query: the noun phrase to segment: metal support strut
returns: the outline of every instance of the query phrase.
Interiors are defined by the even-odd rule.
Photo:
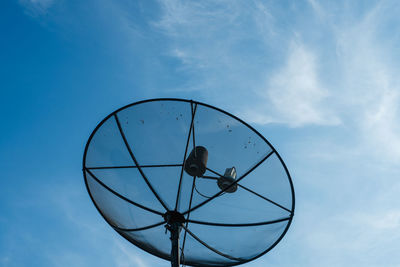
[[[164,218],[167,223],[166,228],[170,231],[171,249],[171,267],[179,267],[180,265],[180,251],[179,242],[180,232],[182,228],[183,223],[186,221],[183,215],[180,213],[176,211],[169,211],[164,214]]]
[[[176,223],[172,223],[171,227],[170,225],[171,238],[170,236],[171,242],[171,267],[179,267],[180,265],[180,256],[179,239],[181,227],[182,224],[177,222]]]

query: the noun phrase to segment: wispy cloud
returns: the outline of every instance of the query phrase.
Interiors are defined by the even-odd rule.
[[[258,91],[258,95],[264,100],[264,108],[260,107],[253,111],[251,116],[248,116],[250,121],[263,124],[271,122],[285,123],[291,126],[301,126],[309,124],[326,125],[336,125],[340,123],[340,119],[334,115],[327,104],[330,94],[328,90],[320,83],[317,71],[318,69],[315,55],[306,49],[303,45],[296,42],[292,42],[286,64],[282,69],[278,71],[269,78],[266,88]],[[263,114],[268,114],[268,110],[270,113],[268,117]]]
[[[338,65],[342,70],[340,75],[341,81],[336,84],[342,88],[339,92],[346,111],[336,111],[352,121],[365,142],[365,147],[375,152],[386,160],[391,158],[394,163],[400,159],[400,129],[399,124],[400,118],[399,105],[400,79],[398,75],[399,66],[393,58],[393,51],[397,50],[394,44],[397,37],[382,37],[381,26],[389,20],[391,5],[384,6],[380,1],[376,6],[372,7],[360,20],[350,25],[332,26],[337,41]]]
[[[114,244],[115,246],[114,252],[116,265],[118,267],[147,267],[151,266],[144,258],[137,254],[132,253],[131,247],[132,245],[122,241],[116,240]],[[126,247],[129,246],[130,248]]]
[[[381,96],[376,101],[377,103],[370,108],[365,115],[365,119],[362,124],[364,135],[366,142],[370,142],[372,148],[386,160],[390,158],[393,163],[399,162],[400,158],[400,130],[398,113],[399,115],[399,102],[400,104],[399,91],[396,89],[384,89]]]
[[[312,124],[332,126],[342,123],[350,123],[355,127],[354,131],[364,137],[367,143],[378,143],[393,155],[398,154],[399,133],[396,122],[398,117],[397,77],[390,71],[395,69],[388,60],[388,47],[379,42],[379,32],[376,25],[382,24],[387,7],[380,4],[373,6],[357,19],[330,13],[316,0],[308,1],[319,22],[323,22],[323,26],[313,25],[315,36],[324,30],[334,54],[324,51],[313,41],[308,28],[295,27],[290,31],[282,31],[282,21],[273,15],[276,10],[273,5],[254,0],[245,7],[238,3],[222,3],[213,6],[210,2],[197,3],[162,0],[163,14],[157,25],[171,38],[170,55],[179,59],[182,64],[181,70],[192,73],[192,80],[185,89],[197,90],[206,98],[233,109],[251,122],[263,124],[274,122],[296,127]],[[278,42],[282,43],[280,49],[270,46]],[[276,63],[276,53],[284,64]],[[338,9],[341,3],[329,7],[333,10]],[[249,40],[248,47],[239,45]],[[241,52],[234,49],[241,46]]]
[[[339,118],[332,113],[326,106],[325,101],[329,99],[329,93],[319,81],[318,72],[318,59],[300,40],[296,40],[296,34],[283,38],[287,33],[276,27],[277,21],[271,13],[271,7],[259,1],[253,1],[245,5],[240,2],[226,2],[215,4],[208,2],[188,2],[170,1],[161,1],[163,8],[163,15],[161,19],[156,25],[164,31],[172,39],[171,55],[177,58],[182,62],[183,70],[193,73],[196,78],[194,87],[206,97],[221,102],[230,103],[232,108],[240,110],[244,117],[250,121],[263,124],[273,122],[283,123],[293,126],[300,126],[309,124],[334,125],[340,123]],[[287,62],[282,67],[273,54],[280,54],[280,59],[287,58]],[[270,46],[280,41],[281,47]],[[280,71],[271,71],[275,68],[280,68]]]
[[[36,16],[45,14],[50,7],[54,4],[55,0],[19,0],[19,2],[21,5],[25,7],[25,8],[31,15]]]
[[[307,1],[315,14],[309,14],[311,20],[314,15],[323,26],[314,26],[314,31],[294,25],[291,31],[282,30],[282,22],[273,15],[276,9],[273,5],[254,1],[244,7],[239,3],[221,3],[217,5],[207,2],[196,3],[164,0],[160,2],[163,8],[163,14],[156,26],[164,30],[171,40],[170,55],[181,61],[182,71],[191,73],[192,80],[185,88],[195,90],[202,94],[204,98],[211,99],[219,105],[228,106],[250,122],[265,124],[273,122],[286,124],[292,127],[299,127],[312,124],[317,125],[332,126],[343,124],[350,128],[365,141],[363,147],[389,154],[396,161],[399,157],[400,133],[398,123],[399,113],[398,109],[399,99],[398,94],[400,81],[396,76],[397,68],[388,51],[394,51],[396,43],[392,36],[386,43],[380,42],[381,35],[379,25],[385,24],[387,11],[395,7],[379,3],[366,9],[363,13],[356,15],[357,6],[347,7],[339,3],[334,6],[330,5],[329,10],[348,9],[343,15],[326,11],[324,5],[315,0]],[[312,40],[324,31],[325,41],[320,44]],[[269,44],[278,42],[282,43],[280,49]],[[236,50],[239,46],[242,50]]]
[[[343,121],[341,125],[332,129],[332,133],[324,132],[325,138],[319,135],[320,140],[316,140],[313,134],[313,141],[302,144],[294,151],[303,151],[312,161],[310,172],[302,168],[303,178],[310,185],[299,189],[301,194],[309,193],[318,195],[318,200],[305,199],[299,205],[297,226],[301,229],[308,229],[307,234],[295,233],[297,239],[305,239],[308,252],[318,256],[317,262],[304,258],[300,260],[306,265],[343,266],[398,266],[399,262],[394,249],[400,241],[399,201],[397,196],[400,186],[397,178],[400,174],[399,162],[400,115],[399,110],[400,100],[399,96],[400,88],[399,69],[397,49],[395,45],[399,40],[398,36],[389,34],[388,26],[397,28],[400,24],[394,11],[399,9],[391,1],[367,5],[361,12],[358,6],[324,6],[323,2],[309,1],[316,15],[324,26],[324,35],[329,32],[329,41],[334,43],[334,57],[325,51],[320,52],[318,43],[308,40],[307,44],[314,47],[317,54],[318,62],[324,62],[315,69],[330,69],[329,75],[323,75],[319,72],[317,78],[331,96],[331,101],[325,102],[324,106]],[[339,15],[332,12],[336,8],[342,11]]]

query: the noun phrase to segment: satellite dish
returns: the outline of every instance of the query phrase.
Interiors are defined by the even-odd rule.
[[[151,99],[128,105],[113,112],[97,125],[86,144],[83,161],[83,169],[86,186],[94,205],[111,227],[134,245],[154,255],[170,261],[173,267],[177,267],[181,264],[192,266],[233,266],[251,261],[270,251],[285,235],[292,221],[295,203],[294,190],[288,170],[280,156],[270,143],[257,131],[240,119],[220,109],[197,101],[178,99]]]

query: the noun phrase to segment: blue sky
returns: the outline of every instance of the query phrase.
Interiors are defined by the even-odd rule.
[[[296,214],[288,234],[271,252],[246,266],[400,266],[398,251],[400,244],[400,111],[400,22],[398,1],[188,1],[166,0],[153,1],[103,0],[17,0],[0,2],[0,27],[2,35],[0,46],[0,65],[2,129],[0,137],[0,266],[141,266],[169,266],[168,262],[150,256],[125,241],[108,226],[94,208],[84,186],[81,163],[85,142],[98,122],[113,110],[135,101],[156,97],[177,97],[194,99],[218,106],[246,120],[269,139],[284,159],[293,177],[296,193]]]

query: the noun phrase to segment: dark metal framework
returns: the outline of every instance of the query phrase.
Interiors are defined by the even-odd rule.
[[[195,145],[195,134],[194,119],[196,114],[197,106],[200,105],[223,113],[237,120],[249,128],[271,147],[272,151],[241,176],[236,179],[234,183],[193,207],[192,206],[192,200],[195,187],[196,179],[207,179],[218,180],[222,175],[214,170],[207,168],[207,170],[216,176],[209,176],[193,177],[189,206],[188,210],[182,213],[184,217],[185,222],[179,226],[184,229],[182,249],[182,256],[176,256],[186,264],[190,264],[193,266],[201,266],[191,262],[185,262],[183,255],[187,233],[205,247],[219,255],[238,262],[226,264],[223,266],[234,266],[248,262],[260,257],[268,252],[277,245],[289,229],[293,218],[295,206],[295,194],[292,180],[286,165],[278,153],[269,141],[251,126],[239,118],[225,111],[213,106],[199,102],[191,100],[171,98],[160,98],[141,101],[127,105],[113,112],[100,122],[90,136],[86,145],[83,158],[83,172],[85,180],[85,184],[89,194],[96,208],[107,223],[123,236],[123,232],[131,232],[149,229],[168,223],[164,215],[169,212],[175,212],[178,210],[184,166],[191,137],[194,149]],[[191,107],[191,121],[185,147],[183,162],[179,163],[156,165],[139,165],[130,146],[122,128],[118,116],[118,112],[135,105],[156,101],[177,101],[190,103]],[[190,219],[190,213],[211,201],[222,194],[235,184],[239,187],[260,198],[265,200],[290,213],[288,217],[281,218],[276,220],[251,223],[229,224],[194,220]],[[245,259],[237,258],[222,252],[212,247],[203,241],[190,231],[188,227],[189,223],[204,225],[226,227],[248,227],[272,224],[287,221],[287,225],[282,233],[274,243],[264,251],[257,255],[249,259]],[[91,177],[104,188],[119,198],[137,207],[157,215],[162,216],[160,222],[150,225],[138,228],[127,229],[116,226],[111,221],[101,210],[96,203],[90,191],[87,179],[87,174]],[[292,197],[291,209],[287,208],[260,194],[238,183],[272,155],[275,154],[283,166],[289,181]],[[86,166],[86,158],[89,145],[97,130],[111,117],[114,117],[121,136],[134,164],[127,166]],[[152,209],[129,199],[110,188],[94,175],[91,170],[102,169],[118,169],[121,168],[136,168],[140,173],[144,181],[165,210],[163,212]],[[176,198],[175,208],[171,211],[157,193],[152,186],[142,169],[145,168],[157,168],[160,167],[181,167],[178,191]],[[172,260],[171,258],[147,249],[138,244],[131,241],[133,244],[154,255],[168,260]],[[171,236],[176,235],[176,232],[171,232]]]

